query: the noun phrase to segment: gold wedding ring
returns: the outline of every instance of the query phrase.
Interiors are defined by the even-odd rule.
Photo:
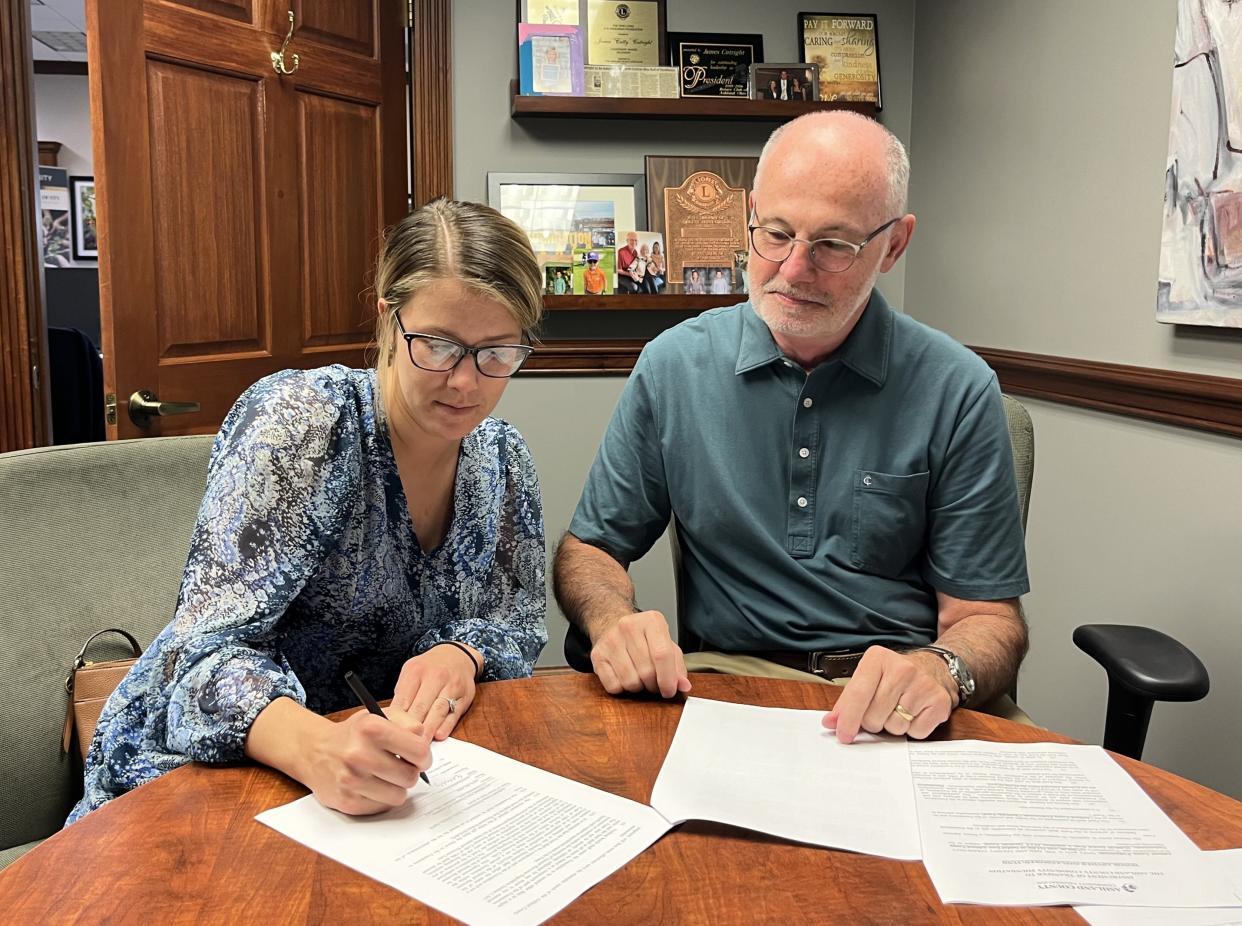
[[[908,722],[913,722],[915,716],[899,703],[894,707],[893,712]]]

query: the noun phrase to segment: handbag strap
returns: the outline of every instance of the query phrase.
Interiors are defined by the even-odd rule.
[[[86,663],[85,655],[89,647],[96,639],[105,634],[114,633],[122,635],[129,643],[132,649],[133,656],[136,658],[142,655],[142,649],[135,637],[125,630],[118,628],[108,628],[96,632],[89,637],[75,659],[73,666],[74,671],[84,667]]]

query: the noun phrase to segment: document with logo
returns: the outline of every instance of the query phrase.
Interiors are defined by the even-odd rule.
[[[911,744],[909,751],[925,866],[943,902],[1017,906],[1085,904],[1133,907],[1242,907],[1242,893],[1153,802],[1134,780],[1099,747],[1055,744],[1013,744],[959,741]]]
[[[1153,908],[1082,906],[1075,910],[1090,926],[1242,926],[1242,908],[1180,908],[1161,907]],[[1204,851],[1200,858],[1205,864],[1219,868],[1223,877],[1242,884],[1242,849]]]

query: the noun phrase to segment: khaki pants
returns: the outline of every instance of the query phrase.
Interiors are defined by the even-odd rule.
[[[849,678],[829,679],[753,656],[708,651],[684,654],[687,672],[713,672],[723,674],[762,677],[806,682],[843,685],[848,682]],[[1007,695],[1002,694],[989,703],[972,708],[981,712],[1031,726],[1037,726],[1030,717]]]

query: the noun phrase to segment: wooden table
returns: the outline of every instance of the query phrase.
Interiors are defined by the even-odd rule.
[[[0,919],[7,923],[91,922],[196,923],[449,923],[453,920],[285,838],[254,820],[255,814],[308,793],[275,770],[249,765],[221,769],[195,765],[178,770],[109,804],[53,837],[0,874]],[[921,864],[802,846],[721,825],[692,822],[681,826],[573,903],[551,922],[570,924],[739,924],[771,923],[932,924],[1043,924],[1083,922],[1068,908],[999,908],[941,905]],[[680,702],[606,696],[592,675],[561,675],[484,685],[457,733],[460,738],[645,804],[679,719]],[[1118,756],[1118,760],[1167,813],[1204,849],[1242,847],[1242,804],[1157,768]],[[776,680],[693,674],[694,694],[720,700],[788,707],[828,709],[840,691],[832,686]],[[1051,732],[961,710],[938,736],[1019,742],[1071,741]],[[850,801],[824,782],[825,801]]]

